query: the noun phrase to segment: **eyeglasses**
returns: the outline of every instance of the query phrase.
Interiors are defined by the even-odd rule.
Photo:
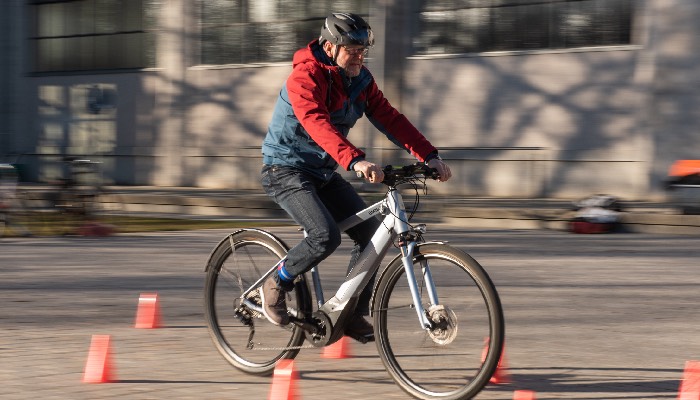
[[[365,47],[355,48],[349,48],[346,46],[342,46],[345,51],[348,55],[353,56],[361,55],[365,58],[367,56],[369,52],[369,48]]]

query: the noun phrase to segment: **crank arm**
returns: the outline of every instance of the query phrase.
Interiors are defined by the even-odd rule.
[[[301,319],[294,316],[290,316],[289,318],[291,323],[312,334],[317,334],[319,333],[319,329],[317,325],[309,322],[304,319]]]

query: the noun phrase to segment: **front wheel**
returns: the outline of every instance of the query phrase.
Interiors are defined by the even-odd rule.
[[[276,362],[284,358],[294,358],[304,340],[304,332],[298,326],[291,324],[285,327],[276,326],[269,322],[264,315],[241,304],[244,292],[286,255],[287,247],[283,242],[269,233],[258,230],[247,229],[233,233],[223,240],[212,253],[207,269],[204,296],[206,322],[211,337],[217,349],[226,360],[238,369],[251,374],[265,375],[273,373]],[[310,308],[308,286],[303,275],[297,279],[294,290],[287,293],[287,306],[291,314],[300,316]],[[246,295],[247,300],[260,306],[259,287]]]
[[[419,399],[440,399],[449,400],[470,399],[482,390],[496,370],[501,354],[504,337],[504,322],[501,304],[493,283],[478,262],[462,251],[443,244],[431,243],[417,246],[413,256],[414,269],[423,308],[432,326],[429,330],[420,326],[402,260],[397,258],[387,267],[378,284],[373,307],[377,348],[383,363],[392,377],[403,390]],[[437,294],[437,305],[429,299],[424,277],[431,275]]]

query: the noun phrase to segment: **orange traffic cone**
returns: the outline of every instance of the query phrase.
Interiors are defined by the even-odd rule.
[[[680,386],[678,400],[700,400],[700,361],[686,361],[683,378]]]
[[[111,360],[110,339],[110,335],[93,335],[91,341],[88,357],[82,382],[87,383],[100,383],[113,382],[114,378],[112,372]]]
[[[346,336],[342,336],[340,340],[330,345],[323,348],[322,357],[330,359],[339,359],[350,358],[352,357],[350,349],[351,345],[350,338]]]
[[[490,383],[496,384],[509,383],[511,382],[510,376],[507,371],[507,366],[505,354],[505,345],[503,345],[501,356],[498,363],[496,370],[490,380]],[[481,359],[482,364],[485,361],[489,346],[490,338],[486,337]]]
[[[516,390],[515,392],[514,390],[514,395],[513,400],[536,400],[536,396],[534,391],[526,390]]]
[[[274,370],[272,383],[268,400],[287,400],[298,399],[296,391],[296,381],[298,378],[298,374],[294,368],[294,361],[290,359],[283,359],[278,362]]]
[[[160,307],[157,293],[142,293],[139,298],[135,326],[135,328],[146,329],[158,328],[161,327]]]

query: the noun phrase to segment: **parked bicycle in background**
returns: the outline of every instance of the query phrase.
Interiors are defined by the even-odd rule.
[[[98,212],[99,197],[102,192],[100,162],[74,156],[66,156],[59,159],[61,175],[42,184],[27,184],[20,187],[18,169],[12,164],[2,164],[3,175],[0,188],[0,200],[4,234],[8,236],[53,235],[67,235],[76,234],[81,227],[96,220]]]
[[[42,197],[46,202],[47,209],[42,211],[54,229],[55,233],[65,235],[76,234],[86,224],[92,222],[97,218],[98,206],[98,198],[102,190],[99,167],[101,163],[89,159],[73,156],[62,157],[63,175],[57,179],[49,182],[51,186],[49,191]]]
[[[101,191],[101,183],[99,177],[99,162],[73,156],[63,157],[63,162],[67,168],[67,172],[64,176],[53,182],[53,189],[47,196],[51,206],[61,212],[75,217],[81,220],[88,220],[94,216],[97,208],[97,198]]]
[[[30,236],[32,231],[26,226],[29,220],[29,216],[22,200],[18,195],[19,174],[15,166],[8,163],[0,163],[0,237],[9,236]]]

